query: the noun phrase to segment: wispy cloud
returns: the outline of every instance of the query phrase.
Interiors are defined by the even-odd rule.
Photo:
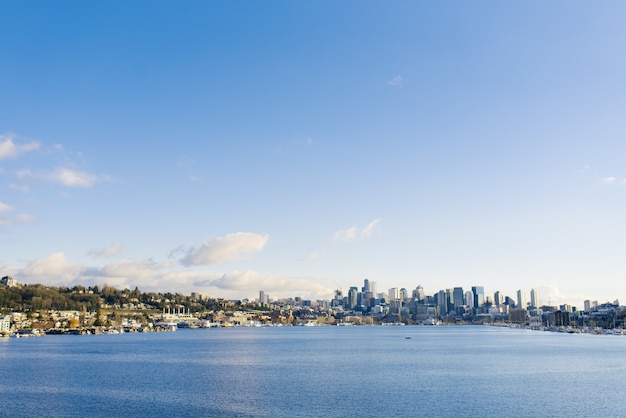
[[[40,148],[40,143],[36,141],[32,141],[23,143],[15,143],[16,136],[12,134],[5,134],[0,136],[0,159],[13,158],[17,157],[21,154],[37,150]]]
[[[204,280],[200,280],[193,283],[194,287],[210,288],[214,288],[222,294],[230,292],[236,292],[239,294],[258,295],[259,290],[263,290],[271,296],[276,297],[285,297],[295,295],[302,295],[310,299],[321,298],[327,298],[332,294],[332,290],[325,287],[316,281],[306,277],[282,277],[271,275],[265,275],[255,271],[234,271],[215,277],[210,277]]]
[[[602,183],[609,185],[613,185],[618,184],[626,185],[626,178],[621,180],[620,181],[617,177],[611,176],[610,176],[602,179]]]
[[[401,87],[403,84],[404,80],[402,76],[398,75],[387,81],[387,84],[392,87]]]
[[[321,255],[321,252],[316,251],[308,254],[304,257],[299,259],[298,261],[311,261],[319,259]]]
[[[13,210],[13,209],[14,208],[9,205],[2,202],[0,202],[0,213],[3,212],[9,212]]]
[[[86,188],[93,187],[96,183],[110,181],[110,177],[106,175],[97,175],[84,171],[80,171],[65,167],[60,167],[50,172],[34,172],[28,169],[24,169],[17,172],[17,177],[22,180],[27,179],[31,179],[64,185],[63,186],[72,188],[79,187]]]
[[[180,260],[183,265],[187,266],[208,265],[221,263],[236,260],[263,249],[269,240],[269,236],[247,232],[238,232],[229,234],[204,243],[197,247],[190,249],[185,257]]]
[[[35,222],[37,220],[35,216],[29,214],[23,213],[17,213],[14,217],[10,217],[4,216],[0,217],[0,226],[4,227],[8,227],[16,225],[16,224],[29,223]]]
[[[8,186],[10,189],[20,191],[24,193],[28,193],[30,191],[30,187],[28,185],[24,184],[20,184],[10,183],[12,184],[8,184]]]
[[[341,230],[335,232],[333,236],[333,240],[338,241],[349,241],[354,240],[357,238],[357,234],[358,232],[357,227],[353,227]]]
[[[371,235],[376,228],[380,221],[379,219],[376,219],[372,221],[362,230],[362,236],[367,237],[371,236]]]
[[[333,238],[334,241],[353,241],[353,240],[369,238],[374,232],[377,228],[380,222],[380,219],[374,219],[364,227],[358,227],[354,226],[346,229],[340,230],[334,233]]]
[[[15,221],[22,223],[29,223],[34,222],[38,219],[33,215],[32,215],[24,213],[20,213],[15,216]]]
[[[121,250],[124,244],[120,243],[116,243],[107,247],[97,250],[91,250],[87,253],[90,255],[98,257],[111,257],[118,254]]]

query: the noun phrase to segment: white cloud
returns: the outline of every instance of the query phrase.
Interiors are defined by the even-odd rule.
[[[17,222],[24,223],[29,223],[34,222],[38,219],[33,215],[22,213],[15,215],[15,219]]]
[[[338,241],[348,241],[355,240],[357,237],[357,229],[356,227],[352,227],[347,229],[337,231],[333,236],[333,240]]]
[[[72,280],[84,270],[83,266],[71,263],[63,252],[56,252],[47,257],[30,262],[25,268],[21,269],[17,275],[21,280],[26,279],[26,281],[33,283],[54,284],[58,284]]]
[[[376,219],[372,221],[362,230],[362,235],[365,237],[370,237],[373,232],[379,223],[381,221],[378,219]]]
[[[319,252],[310,252],[305,258],[304,256],[304,260],[310,261],[318,259],[321,255],[321,253]]]
[[[21,144],[17,144],[14,142],[15,136],[10,134],[0,135],[0,159],[12,158],[16,157],[21,154],[37,150],[40,146],[39,142],[33,141]]]
[[[13,218],[7,217],[0,217],[0,226],[6,227],[13,226],[19,223],[30,223],[36,221],[36,217],[32,215],[23,213],[17,213]]]
[[[338,231],[334,233],[333,238],[334,241],[352,241],[357,239],[361,239],[368,238],[372,235],[375,230],[380,222],[380,219],[373,219],[369,224],[362,228],[354,227],[349,228]]]
[[[85,171],[78,171],[66,168],[57,168],[54,172],[50,174],[49,179],[54,182],[56,182],[68,187],[91,187],[98,181],[98,177]]]
[[[0,202],[0,212],[8,212],[14,210],[12,209],[14,208],[9,205],[2,202]]]
[[[85,171],[80,171],[69,168],[61,167],[54,169],[54,171],[45,173],[37,173],[27,169],[20,170],[16,174],[19,179],[25,179],[30,178],[43,181],[60,184],[67,187],[91,187],[98,182],[106,181],[110,181],[109,176],[98,176]]]
[[[247,271],[243,272],[235,271],[218,276],[210,277],[192,283],[197,288],[199,287],[213,289],[219,294],[246,295],[253,298],[257,296],[260,290],[263,290],[273,298],[292,297],[296,294],[306,298],[314,299],[329,298],[332,294],[332,290],[325,287],[315,280],[311,278],[303,277],[281,277],[270,275],[264,275],[255,271]]]
[[[97,250],[91,250],[87,253],[90,255],[98,257],[109,257],[113,256],[117,254],[122,250],[123,244],[121,243],[115,243],[105,248]]]
[[[618,180],[615,177],[611,176],[605,178],[601,181],[606,184],[613,184]]]
[[[102,267],[91,267],[86,269],[78,276],[74,279],[73,284],[79,284],[87,286],[107,284],[119,288],[131,288],[138,287],[144,290],[163,291],[180,291],[185,283],[166,279],[168,274],[166,270],[172,265],[169,263],[158,263],[150,259],[145,260],[123,259],[105,265]]]
[[[125,278],[144,279],[153,277],[157,275],[163,266],[151,260],[141,260],[123,259],[109,264],[100,269],[100,273],[102,277],[115,278]]]
[[[399,75],[396,76],[389,80],[387,82],[388,85],[394,87],[399,87],[403,85],[403,77]]]
[[[27,193],[30,191],[30,187],[27,185],[20,185],[12,183],[13,184],[9,184],[8,187],[13,190],[17,190],[22,192]]]
[[[226,235],[204,243],[199,247],[190,249],[185,257],[181,259],[181,263],[186,266],[216,264],[236,260],[249,254],[263,249],[269,240],[269,236],[246,232],[239,232]]]

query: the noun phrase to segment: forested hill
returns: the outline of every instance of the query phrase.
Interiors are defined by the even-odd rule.
[[[183,308],[188,309],[192,312],[199,312],[209,309],[222,309],[230,305],[240,305],[239,303],[215,299],[193,300],[189,297],[181,294],[147,292],[143,293],[138,288],[121,290],[105,285],[101,288],[97,286],[89,287],[80,286],[68,287],[53,287],[40,284],[30,284],[9,287],[0,285],[0,312],[5,313],[12,311],[63,310],[80,310],[83,306],[89,311],[95,311],[103,305],[121,309],[128,307],[143,309]]]

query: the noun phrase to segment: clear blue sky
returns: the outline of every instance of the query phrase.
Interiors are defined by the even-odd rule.
[[[266,2],[146,1],[74,2],[0,1],[0,269],[25,283],[102,285],[188,293],[195,291],[226,298],[256,298],[260,289],[272,296],[330,297],[333,288],[361,285],[364,278],[377,282],[379,290],[422,285],[428,295],[448,287],[477,285],[513,296],[517,289],[541,288],[543,302],[582,304],[582,300],[626,301],[626,78],[626,6],[623,2],[367,1]]]

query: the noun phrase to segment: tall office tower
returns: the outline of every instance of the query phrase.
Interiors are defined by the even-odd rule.
[[[454,308],[454,289],[452,288],[448,288],[450,289],[446,289],[446,304],[447,302],[446,312],[451,312]]]
[[[470,308],[470,309],[474,308],[474,296],[472,291],[466,291],[464,297],[465,295],[465,302],[466,306]]]
[[[504,302],[504,298],[501,292],[500,291],[496,291],[494,294],[494,304],[499,307]]]
[[[259,303],[264,306],[269,304],[269,296],[265,294],[265,293],[262,289],[259,293]]]
[[[389,301],[395,301],[399,299],[399,292],[398,288],[390,288],[388,292]]]
[[[331,302],[331,306],[334,307],[343,306],[343,293],[341,289],[337,289],[335,292],[335,294],[334,298]]]
[[[406,288],[401,288],[400,291],[400,300],[404,302],[405,301],[408,299],[408,292]]]
[[[447,302],[446,291],[442,290],[440,290],[437,295],[437,308],[438,306],[439,314],[442,315],[447,314]]]
[[[584,311],[590,311],[591,309],[591,301],[589,300],[585,300],[584,303]]]
[[[525,292],[521,289],[520,288],[517,292],[517,308],[520,309],[526,309],[527,305]]]
[[[375,281],[371,281],[370,284],[370,292],[375,296],[373,297],[378,297],[377,292],[377,285]]]
[[[418,285],[416,289],[414,291],[415,295],[415,299],[419,300],[417,301],[422,301],[425,299],[425,295],[423,287],[420,285]]]
[[[472,291],[474,295],[474,306],[475,308],[479,308],[483,306],[485,302],[484,287],[482,286],[472,286]]]
[[[366,293],[371,292],[370,284],[368,279],[364,279],[364,285],[362,291],[364,293]]]
[[[531,307],[535,308],[539,308],[541,305],[540,297],[539,294],[539,290],[535,288],[532,288],[530,292],[531,303]]]
[[[464,295],[463,288],[461,287],[455,287],[453,290],[453,303],[454,309],[461,308],[464,304]]]
[[[358,288],[356,286],[350,287],[348,293],[348,301],[347,308],[349,309],[353,309],[357,307],[358,297]]]

